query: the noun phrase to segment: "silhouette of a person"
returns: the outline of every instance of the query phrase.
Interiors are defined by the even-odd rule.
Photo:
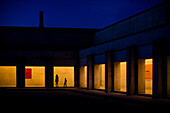
[[[65,77],[64,86],[67,87],[67,79]]]
[[[58,87],[59,77],[57,73],[56,75],[56,80],[55,78],[56,86],[57,87]]]

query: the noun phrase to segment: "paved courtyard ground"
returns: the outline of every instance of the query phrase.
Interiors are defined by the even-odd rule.
[[[56,113],[61,112],[61,113],[70,112],[74,113],[89,112],[95,112],[93,113],[101,112],[105,113],[106,112],[112,112],[116,111],[123,112],[141,112],[153,111],[155,112],[159,110],[163,113],[163,112],[167,112],[166,110],[170,111],[170,107],[169,100],[167,101],[162,101],[160,102],[156,100],[150,102],[151,99],[147,99],[147,97],[146,96],[146,101],[138,101],[145,99],[145,98],[135,99],[135,97],[131,97],[123,96],[127,99],[122,98],[117,98],[114,96],[108,95],[103,92],[101,93],[96,93],[99,91],[92,91],[90,92],[86,90],[68,89],[45,90],[21,90],[13,89],[15,90],[11,90],[1,91],[0,96],[1,110],[4,109],[7,111],[12,112],[43,112],[52,112]],[[118,97],[121,97],[121,95],[118,95]]]

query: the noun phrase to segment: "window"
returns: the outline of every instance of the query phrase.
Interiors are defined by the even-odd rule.
[[[127,79],[127,72],[126,74],[127,70],[127,63],[125,62],[115,62],[114,65],[114,91],[126,92],[127,90],[126,86],[127,82],[126,83]]]
[[[26,66],[25,69],[25,87],[45,87],[45,66]]]
[[[16,66],[0,66],[0,87],[16,87]]]
[[[152,78],[153,74],[152,69],[153,71],[153,66],[152,59],[139,59],[138,62],[138,93],[141,94],[147,94],[152,95],[152,80],[153,82]]]
[[[54,82],[53,86],[56,87],[74,87],[74,67],[62,67],[54,66],[54,77],[52,78],[54,78],[53,82]]]
[[[97,89],[105,89],[105,64],[97,64],[96,66],[95,64],[94,71],[94,88]]]

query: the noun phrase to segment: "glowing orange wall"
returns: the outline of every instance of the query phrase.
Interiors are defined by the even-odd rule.
[[[16,87],[16,66],[0,66],[0,87]]]
[[[59,77],[58,87],[65,87],[64,86],[65,77],[67,80],[67,87],[74,87],[74,67],[69,66],[71,67],[60,67],[56,66],[52,69],[54,69],[54,72],[53,79],[54,77],[53,82],[54,83],[53,86],[56,87],[58,86],[56,86],[55,77],[57,73]]]
[[[43,66],[27,66],[24,68],[28,68],[32,69],[32,78],[30,79],[25,79],[25,87],[45,87],[45,67]]]
[[[139,59],[138,62],[138,93],[141,94],[147,94],[151,95],[152,93],[152,76],[153,72],[152,69],[153,71],[153,66],[152,59]]]
[[[153,67],[152,59],[145,59],[145,94],[150,94],[151,96],[152,92],[152,80],[153,82],[152,78],[153,74],[152,76],[153,72],[152,70],[154,69],[152,69]]]
[[[152,79],[152,72],[153,74],[152,69],[152,60],[151,59],[149,60],[146,59],[145,62],[145,79],[153,80]]]

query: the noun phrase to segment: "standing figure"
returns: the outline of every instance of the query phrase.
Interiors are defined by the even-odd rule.
[[[59,77],[57,73],[56,75],[56,80],[55,78],[56,86],[57,87],[58,87]]]
[[[67,87],[67,79],[65,77],[64,86],[65,87]]]

